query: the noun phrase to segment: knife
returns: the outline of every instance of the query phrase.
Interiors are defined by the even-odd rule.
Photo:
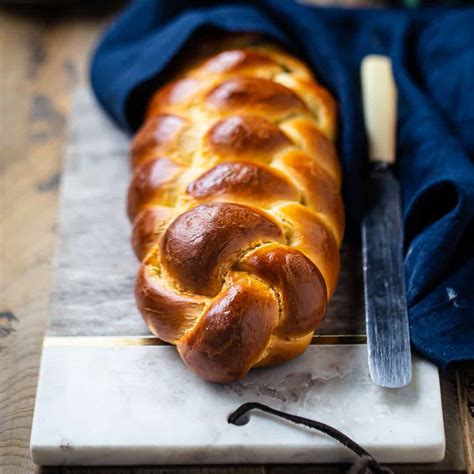
[[[367,186],[367,198],[365,212],[362,224],[362,244],[365,307],[369,372],[374,383],[386,388],[399,388],[411,383],[411,359],[404,265],[402,248],[403,242],[399,184],[394,174],[397,94],[390,58],[379,55],[369,55],[364,58],[361,65],[361,76],[363,107],[369,150],[370,171]]]

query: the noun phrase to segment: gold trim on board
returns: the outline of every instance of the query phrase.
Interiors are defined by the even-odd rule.
[[[78,347],[110,347],[133,346],[149,346],[170,345],[154,336],[131,337],[125,336],[49,336],[44,338],[43,345],[45,347],[67,347],[71,346]]]
[[[112,347],[135,346],[161,346],[169,344],[154,336],[131,337],[117,336],[49,336],[44,338],[43,347]],[[315,335],[310,343],[313,345],[343,345],[366,344],[366,335]]]
[[[314,335],[310,344],[315,345],[319,344],[324,345],[346,345],[365,344],[367,343],[367,339],[366,335]]]

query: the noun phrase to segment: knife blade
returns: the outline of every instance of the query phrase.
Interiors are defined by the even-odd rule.
[[[397,95],[390,60],[387,56],[370,55],[364,58],[361,65],[361,77],[365,124],[368,137],[370,170],[367,186],[366,206],[362,224],[362,246],[365,310],[369,371],[372,380],[378,385],[389,388],[399,388],[411,383],[411,357],[403,253],[403,240],[399,184],[393,172],[395,160],[396,112]]]

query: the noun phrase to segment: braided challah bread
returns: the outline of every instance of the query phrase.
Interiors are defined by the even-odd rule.
[[[136,282],[136,303],[151,332],[163,340],[176,345],[184,362],[203,378],[215,382],[228,382],[243,378],[251,368],[278,364],[296,357],[304,351],[325,314],[328,300],[334,291],[339,273],[339,249],[343,235],[344,215],[340,194],[341,172],[333,143],[336,125],[336,105],[327,90],[317,83],[309,69],[298,60],[272,45],[245,40],[245,46],[226,49],[183,70],[175,81],[161,88],[152,98],[143,125],[134,138],[131,150],[133,173],[128,199],[128,214],[133,223],[132,245],[141,263]]]

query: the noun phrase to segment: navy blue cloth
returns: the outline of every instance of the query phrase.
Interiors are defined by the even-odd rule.
[[[139,0],[127,8],[106,33],[99,45],[92,62],[91,79],[98,100],[114,120],[125,129],[134,130],[140,125],[146,101],[160,79],[160,75],[190,38],[202,28],[215,28],[230,31],[259,31],[278,41],[303,58],[311,65],[320,81],[327,86],[339,102],[341,126],[338,146],[344,172],[344,190],[349,236],[358,234],[363,207],[363,191],[367,168],[367,152],[361,105],[359,75],[360,60],[368,53],[383,53],[391,56],[399,92],[398,148],[397,153],[403,203],[407,284],[412,343],[418,351],[444,368],[455,362],[474,360],[474,124],[474,9],[364,10],[329,9],[303,6],[288,0],[221,2],[178,0]]]

